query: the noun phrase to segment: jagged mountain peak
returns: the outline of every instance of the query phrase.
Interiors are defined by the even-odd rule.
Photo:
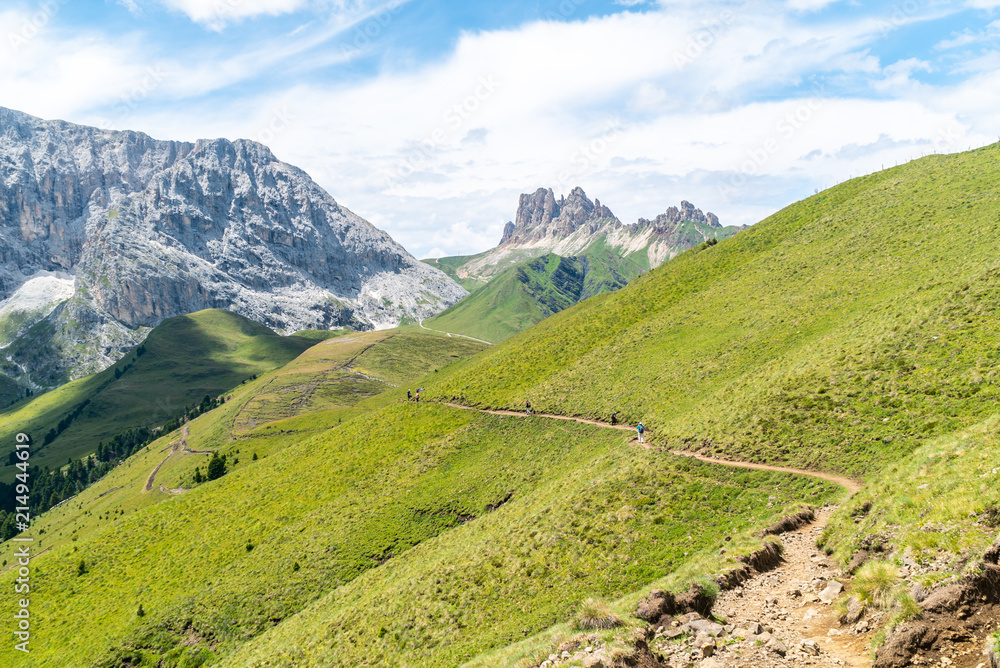
[[[576,186],[568,194],[557,197],[551,188],[539,188],[533,192],[520,195],[515,220],[506,224],[499,246],[474,257],[451,270],[463,281],[483,282],[524,260],[550,253],[566,257],[585,254],[589,248],[606,248],[622,257],[630,256],[642,266],[656,267],[678,254],[710,238],[721,239],[732,235],[743,227],[723,227],[715,214],[704,212],[685,199],[678,207],[672,206],[652,220],[641,218],[635,223],[625,224],[605,205],[598,199],[591,200],[581,186]]]
[[[622,227],[622,223],[613,212],[598,199],[591,201],[581,187],[577,186],[557,200],[552,188],[539,188],[534,193],[521,195],[515,220],[505,226],[500,246],[536,245],[548,240],[553,242],[566,239],[576,234],[581,230],[586,233],[607,232]],[[650,230],[657,234],[668,232],[685,222],[699,223],[713,229],[723,229],[717,215],[710,212],[706,213],[686,200],[682,200],[680,207],[672,206],[652,220],[642,218],[627,228],[634,234]]]
[[[617,217],[598,200],[590,201],[582,187],[577,186],[572,189],[568,196],[562,195],[557,202],[554,192],[551,188],[539,188],[533,194],[521,194],[515,221],[506,226],[500,245],[533,243],[546,239],[563,239],[582,229],[595,231],[610,221],[619,224]]]
[[[163,319],[208,308],[227,308],[280,331],[347,326],[364,329],[394,326],[403,320],[428,317],[462,297],[466,291],[440,272],[420,263],[385,233],[342,206],[303,171],[278,159],[267,146],[251,140],[205,139],[193,143],[156,140],[140,132],[106,130],[58,121],[47,121],[5,108],[0,113],[0,305],[39,272],[63,272],[75,276],[74,297],[38,316],[56,320],[45,379],[30,381],[38,388],[105,367]],[[13,342],[4,352],[8,366],[29,373],[27,358]]]

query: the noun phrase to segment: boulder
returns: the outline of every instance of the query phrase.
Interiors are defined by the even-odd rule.
[[[965,591],[963,586],[955,584],[946,586],[938,589],[934,591],[921,603],[921,607],[924,611],[934,613],[951,613],[957,611],[962,605]]]
[[[721,637],[725,632],[723,625],[703,619],[699,619],[690,621],[681,628],[697,635],[705,635],[713,637]]]
[[[862,617],[864,615],[865,609],[864,605],[855,597],[851,596],[847,602],[847,610],[840,618],[840,623],[846,625],[852,625],[857,623]]]
[[[703,635],[696,638],[693,644],[694,651],[698,653],[701,658],[706,658],[712,656],[715,652],[716,647],[714,638]]]
[[[859,568],[870,560],[872,556],[868,550],[861,549],[855,552],[847,568],[847,572],[852,574]]]
[[[800,643],[800,647],[803,652],[810,655],[815,656],[819,656],[821,648],[819,644],[812,640],[805,640]]]
[[[772,637],[765,645],[765,649],[770,652],[783,657],[787,654],[787,647],[778,639]]]
[[[834,601],[839,597],[843,590],[843,585],[839,582],[831,579],[823,590],[819,595],[820,600],[828,604],[832,603]]]

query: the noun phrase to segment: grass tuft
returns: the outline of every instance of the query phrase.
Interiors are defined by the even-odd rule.
[[[581,605],[575,621],[577,629],[582,631],[593,630],[605,630],[619,627],[623,625],[622,620],[614,614],[608,605],[593,598],[588,598]]]
[[[894,564],[884,561],[871,561],[859,568],[852,583],[852,593],[867,607],[872,607],[878,609],[885,609],[896,599],[898,587],[901,581],[897,568]]]

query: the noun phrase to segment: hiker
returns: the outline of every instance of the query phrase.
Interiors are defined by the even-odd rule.
[[[526,400],[526,415],[531,415],[531,405],[530,400]]]
[[[617,417],[617,411],[612,413],[611,418],[611,425],[614,426],[618,424]]]
[[[410,390],[408,388],[407,393],[407,401],[411,401],[412,399],[412,394]]]
[[[417,402],[419,402],[420,398],[420,394],[421,388],[416,389],[415,400]]]
[[[638,439],[638,443],[644,443],[644,437],[643,439],[644,431],[644,427],[641,422],[637,425]]]

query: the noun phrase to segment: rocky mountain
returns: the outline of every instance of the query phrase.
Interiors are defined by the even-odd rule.
[[[0,342],[5,374],[32,388],[47,387],[105,368],[165,318],[209,308],[230,309],[283,333],[308,328],[383,328],[436,313],[464,296],[467,292],[444,274],[416,260],[390,237],[338,203],[301,170],[277,159],[267,147],[252,141],[204,140],[194,143],[155,140],[142,133],[109,131],[57,121],[45,121],[0,107]]]
[[[679,207],[671,207],[652,220],[640,219],[635,224],[624,224],[599,200],[591,201],[579,186],[557,200],[551,188],[520,195],[515,221],[507,223],[499,246],[479,255],[425,260],[462,283],[474,293],[428,321],[431,327],[498,343],[562,309],[601,293],[618,290],[642,273],[710,239],[721,240],[744,228],[722,226],[717,216],[706,213],[684,200]]]
[[[682,201],[680,208],[672,206],[652,220],[641,218],[634,224],[625,224],[598,200],[591,201],[582,188],[576,187],[566,196],[556,198],[552,189],[539,188],[532,194],[521,194],[515,220],[506,224],[500,244],[490,251],[455,262],[448,258],[431,262],[470,287],[484,283],[506,269],[527,260],[551,253],[566,257],[587,255],[593,249],[606,250],[646,269],[654,268],[678,254],[711,238],[722,240],[743,228],[734,226],[723,227],[716,215],[703,212],[687,201]]]

